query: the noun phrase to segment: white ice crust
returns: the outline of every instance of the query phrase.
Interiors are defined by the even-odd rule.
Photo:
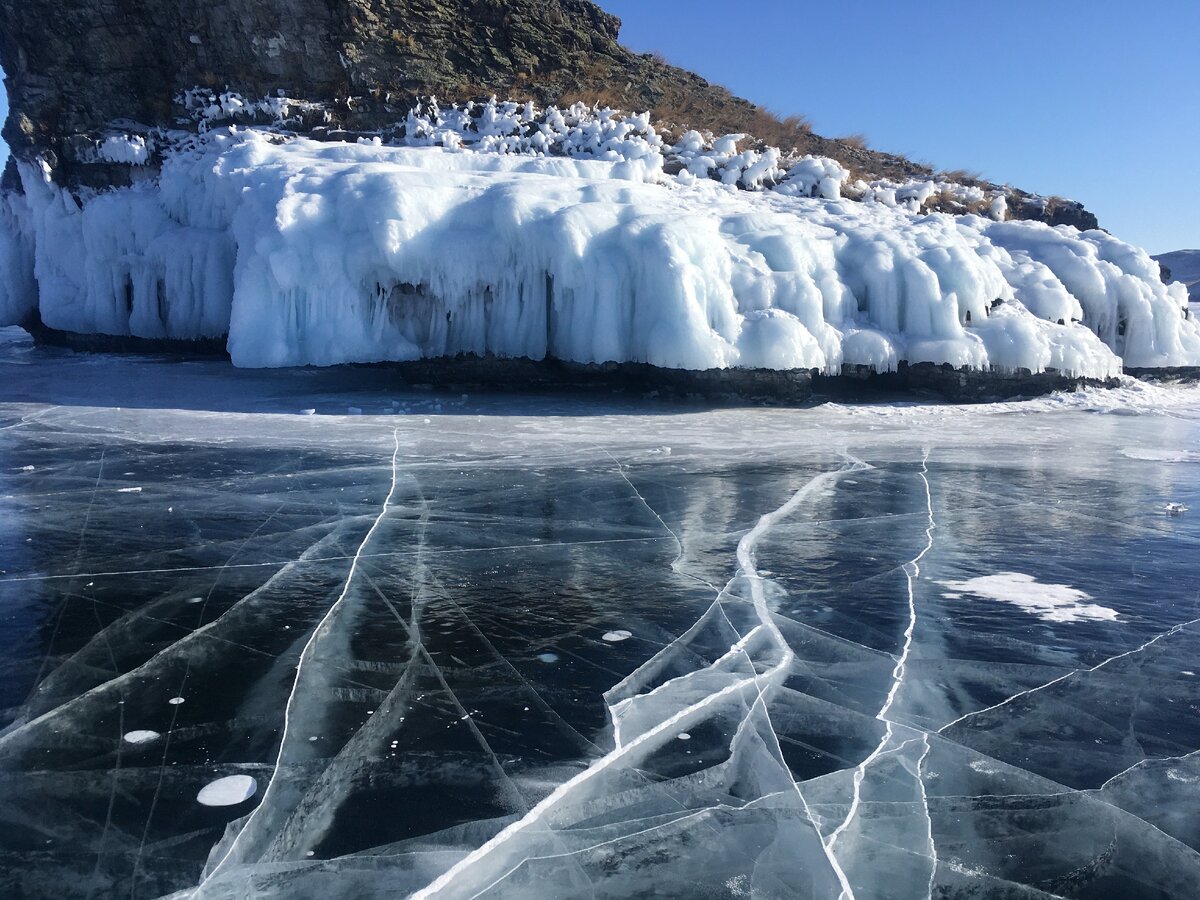
[[[846,363],[893,371],[901,361],[1104,377],[1128,367],[1200,366],[1200,328],[1184,315],[1185,288],[1160,283],[1157,264],[1143,251],[1100,231],[912,211],[903,204],[842,199],[836,163],[809,159],[784,177],[771,153],[736,152],[736,136],[707,148],[698,135],[672,148],[675,159],[691,160],[677,178],[664,175],[661,145],[638,119],[570,139],[573,156],[510,152],[497,140],[482,148],[463,148],[443,130],[409,140],[431,146],[317,142],[251,128],[219,127],[166,156],[160,177],[83,198],[66,193],[34,166],[20,166],[24,193],[0,200],[0,323],[17,324],[36,306],[46,326],[74,332],[187,339],[225,336],[235,365],[253,367],[407,360],[465,353],[592,362],[642,362],[670,368],[840,369]],[[730,177],[699,178],[712,164]]]

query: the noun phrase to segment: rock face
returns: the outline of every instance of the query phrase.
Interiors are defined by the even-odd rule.
[[[60,184],[101,186],[129,179],[127,168],[80,165],[100,135],[115,125],[177,126],[181,119],[180,94],[194,87],[235,91],[250,98],[285,95],[325,103],[330,116],[318,130],[369,130],[402,119],[420,95],[435,94],[444,100],[474,99],[495,93],[545,104],[580,100],[636,111],[650,109],[659,122],[721,133],[744,132],[783,148],[834,158],[865,178],[922,179],[933,174],[929,168],[900,157],[815,135],[798,121],[780,121],[762,109],[652,55],[637,55],[618,44],[619,20],[587,0],[204,0],[0,0],[0,62],[6,71],[11,111],[3,133],[17,159],[43,158]],[[1095,217],[1071,201],[1044,201],[1011,191],[1010,216],[1095,228]]]
[[[201,4],[166,0],[66,0],[49,4],[33,0],[5,0],[0,5],[0,58],[7,73],[14,117],[5,134],[14,146],[72,132],[90,132],[120,118],[161,125],[172,121],[175,96],[196,85],[262,96],[282,90],[293,96],[319,100],[422,90],[499,90],[515,84],[519,76],[540,73],[542,91],[571,82],[570,69],[598,56],[618,59],[624,54],[616,44],[618,20],[581,0],[461,0],[213,0]]]

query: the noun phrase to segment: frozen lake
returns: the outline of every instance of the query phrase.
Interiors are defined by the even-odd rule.
[[[479,396],[402,390],[386,370],[251,372],[216,362],[87,356],[36,348],[10,330],[0,335],[0,897],[330,897],[1195,898],[1200,878],[1200,389],[1147,385],[978,407],[931,404],[729,408],[624,398]]]

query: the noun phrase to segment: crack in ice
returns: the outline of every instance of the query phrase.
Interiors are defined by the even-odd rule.
[[[937,729],[936,734],[941,734],[953,727],[976,716],[1001,708],[1020,698],[1037,693],[1076,675],[1092,673],[1115,661],[1134,655],[1148,648],[1163,638],[1171,636],[1188,627],[1200,623],[1200,617],[1178,624],[1146,641],[1137,647],[1106,659],[1091,667],[1074,669],[1046,683],[1017,693],[991,706],[967,713]]]
[[[845,818],[830,836],[827,845],[832,853],[838,841],[850,826],[857,814],[861,803],[862,787],[868,767],[886,753],[894,752],[885,749],[895,736],[895,724],[889,716],[905,677],[917,622],[914,584],[920,573],[920,563],[933,547],[933,534],[936,524],[933,513],[932,498],[928,477],[929,449],[924,450],[922,457],[920,476],[925,492],[927,523],[925,545],[915,557],[903,567],[906,575],[907,587],[908,620],[904,635],[904,642],[892,673],[892,684],[876,719],[885,723],[884,735],[871,753],[855,768],[850,807]],[[929,859],[936,860],[928,802],[920,772],[922,767],[918,764],[917,780],[920,785],[925,814],[927,841],[930,850]],[[927,739],[923,733],[920,739],[925,747],[920,758],[922,763],[929,750]],[[914,739],[909,739],[893,751],[898,752]],[[930,874],[929,888],[931,897],[934,874]]]
[[[232,569],[279,568],[300,564],[297,560],[225,565],[190,566],[107,571],[84,573],[29,575],[0,578],[0,584],[83,578],[99,578],[136,575],[185,573]],[[516,551],[550,548],[565,548],[594,545],[652,543],[670,539],[663,537],[627,538],[553,542],[543,542],[472,548],[451,548],[427,551],[431,555],[452,555]],[[397,558],[410,556],[415,552],[409,549],[356,556],[344,555],[310,558],[303,561],[304,564]]]
[[[340,594],[314,629],[304,646],[296,669],[292,687],[284,711],[284,720],[276,762],[260,803],[249,816],[225,853],[195,890],[200,891],[222,868],[233,855],[243,835],[247,834],[259,812],[266,806],[287,740],[291,712],[301,678],[301,671],[326,623],[330,621],[347,596],[354,580],[362,553],[388,512],[398,484],[398,460],[400,449],[399,428],[393,431],[394,449],[391,460],[391,482],[380,511],[352,558],[351,565]]]
[[[426,900],[443,894],[469,871],[540,821],[545,814],[566,799],[570,794],[608,770],[642,752],[652,752],[691,723],[702,721],[712,709],[725,699],[751,691],[756,705],[763,702],[768,687],[781,681],[795,655],[772,619],[753,560],[753,552],[758,541],[782,519],[789,515],[815,492],[846,474],[868,468],[864,462],[855,461],[845,468],[816,476],[800,488],[782,507],[761,517],[753,528],[739,540],[737,554],[740,570],[748,580],[761,625],[782,652],[780,660],[765,673],[752,672],[748,677],[740,678],[675,712],[626,743],[622,743],[586,769],[559,786],[519,820],[507,826],[496,835],[453,865],[432,882],[412,895],[413,900]],[[793,786],[814,828],[814,833],[841,888],[840,897],[852,900],[854,895],[844,872],[823,839],[800,788],[793,781]],[[742,637],[731,650],[746,644]]]

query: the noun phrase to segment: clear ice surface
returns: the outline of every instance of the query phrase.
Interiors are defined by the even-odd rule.
[[[976,407],[909,403],[770,408],[671,403],[636,398],[441,394],[401,387],[387,370],[241,372],[219,362],[80,355],[36,348],[9,330],[0,340],[0,897],[43,898],[615,897],[898,898],[963,897],[1193,898],[1200,893],[1200,516],[1165,514],[1168,502],[1200,510],[1200,389],[1128,383],[1119,389]],[[210,807],[197,799],[214,784],[241,789],[241,802]]]

